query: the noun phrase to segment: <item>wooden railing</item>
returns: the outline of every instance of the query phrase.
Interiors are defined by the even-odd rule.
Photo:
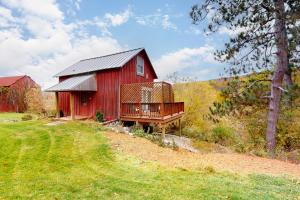
[[[182,102],[176,102],[174,103],[122,103],[121,108],[121,116],[124,117],[140,117],[157,118],[161,118],[166,116],[170,116],[184,112],[184,103]]]

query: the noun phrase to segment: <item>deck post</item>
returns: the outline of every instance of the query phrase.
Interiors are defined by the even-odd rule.
[[[55,96],[56,106],[56,117],[59,118],[60,116],[59,100],[59,93],[57,92],[55,92]]]
[[[179,118],[179,134],[181,138],[181,118]]]
[[[74,97],[74,93],[72,92],[70,92],[70,105],[71,119],[74,120],[75,120],[75,106]]]
[[[161,96],[162,94],[161,103],[161,109],[160,107],[161,111],[161,117],[163,118],[165,114],[164,105],[164,84],[162,81],[162,87]]]
[[[166,127],[166,125],[164,124],[162,124],[162,132],[161,136],[162,140],[165,139]]]

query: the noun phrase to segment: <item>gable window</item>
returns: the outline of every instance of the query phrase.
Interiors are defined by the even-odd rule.
[[[137,75],[145,76],[144,75],[144,59],[142,57],[138,56],[137,57],[136,69]]]

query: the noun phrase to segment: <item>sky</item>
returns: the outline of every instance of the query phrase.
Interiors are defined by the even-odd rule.
[[[221,28],[217,33],[208,35],[202,31],[207,22],[196,25],[192,24],[189,14],[192,5],[199,3],[202,0],[161,0],[157,1],[135,0],[56,0],[0,0],[0,76],[29,75],[44,89],[48,88],[59,81],[52,76],[80,60],[141,47],[145,48],[156,71],[160,80],[165,80],[168,74],[176,72],[181,76],[188,77],[199,80],[205,80],[217,78],[224,72],[224,64],[214,60],[213,52],[223,47],[224,43],[232,33],[225,28]]]

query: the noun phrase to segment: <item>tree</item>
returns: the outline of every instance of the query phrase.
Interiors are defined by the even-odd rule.
[[[40,88],[41,87],[32,87],[27,90],[25,94],[25,102],[27,107],[27,111],[31,113],[35,113],[40,114],[43,112],[44,108],[43,101],[43,97],[42,92]]]
[[[216,59],[222,62],[227,62],[231,65],[226,71],[231,75],[235,76],[256,71],[269,70],[273,70],[273,75],[269,99],[269,109],[267,129],[266,131],[267,149],[272,154],[276,145],[276,130],[280,109],[280,101],[283,90],[283,80],[285,75],[287,82],[292,83],[289,68],[289,63],[291,63],[300,56],[299,44],[300,22],[299,24],[300,1],[288,0],[204,0],[203,4],[193,6],[190,15],[195,25],[206,19],[208,20],[207,30],[213,33],[218,31],[220,27],[226,28],[237,33],[228,40],[230,41],[225,44],[225,49],[219,50],[215,53]]]

